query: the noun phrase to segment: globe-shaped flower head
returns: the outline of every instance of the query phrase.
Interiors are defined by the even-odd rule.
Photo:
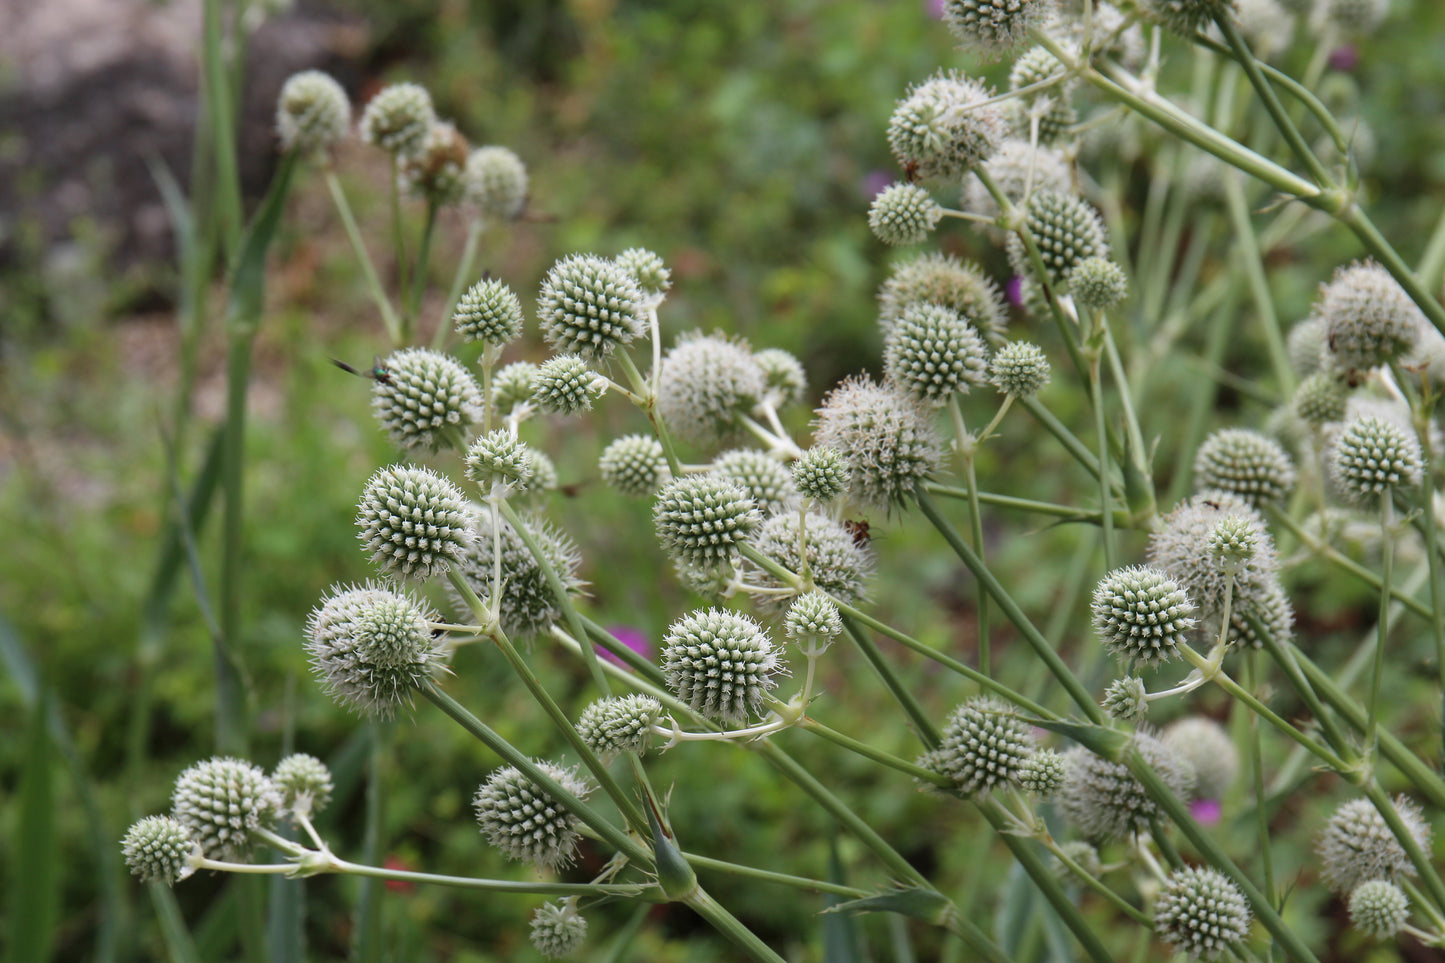
[[[509,766],[495,771],[473,796],[473,805],[482,835],[508,859],[530,861],[541,867],[555,870],[572,862],[579,836],[576,830],[579,819],[557,799],[517,769]],[[571,795],[581,799],[589,795],[591,787],[573,770],[545,761],[537,761],[538,768]]]
[[[1068,290],[1077,304],[1087,308],[1103,310],[1113,307],[1126,299],[1129,292],[1127,275],[1117,263],[1104,256],[1091,256],[1078,261],[1067,273]]]
[[[615,260],[618,265],[633,275],[644,294],[651,301],[659,301],[671,286],[671,273],[659,255],[646,248],[634,247],[623,251]]]
[[[280,760],[272,774],[272,780],[282,795],[284,809],[303,812],[308,815],[323,810],[332,797],[333,781],[330,769],[319,759],[306,753],[294,753]]]
[[[847,491],[851,478],[851,468],[845,457],[834,448],[815,446],[806,451],[793,465],[793,477],[797,490],[802,496],[815,502],[825,504],[834,500]]]
[[[740,723],[758,711],[766,695],[777,684],[776,676],[782,669],[774,643],[758,623],[745,615],[721,609],[697,610],[673,623],[665,637],[662,667],[669,690],[695,712],[725,723]]]
[[[1151,820],[1160,816],[1162,812],[1152,798],[1124,764],[1108,761],[1081,746],[1065,752],[1066,776],[1060,800],[1065,815],[1088,840],[1101,842],[1148,829]],[[1174,795],[1182,799],[1187,798],[1190,774],[1170,750],[1150,733],[1139,731],[1134,736],[1135,746],[1142,757],[1159,775]]]
[[[870,229],[877,238],[889,246],[902,246],[918,244],[926,240],[944,214],[942,209],[927,190],[915,184],[899,182],[890,185],[876,195],[870,206],[868,218]]]
[[[989,364],[988,379],[1001,393],[1013,398],[1023,398],[1032,397],[1050,381],[1051,367],[1043,350],[1038,346],[1029,342],[1014,341],[1005,344],[995,353]]]
[[[1021,137],[1032,137],[1036,125],[1038,142],[1047,145],[1057,144],[1069,138],[1071,127],[1079,120],[1073,104],[1072,79],[1053,82],[1050,86],[1018,94],[1007,102],[1008,114]],[[1051,79],[1064,72],[1064,65],[1044,46],[1032,47],[1016,59],[1009,73],[1009,88],[1015,92],[1024,91],[1036,84]]]
[[[1335,442],[1331,454],[1330,466],[1334,479],[1349,496],[1359,502],[1368,502],[1397,489],[1411,489],[1421,482],[1423,460],[1418,440],[1403,428],[1381,417],[1367,415],[1348,423]]]
[[[430,95],[425,88],[413,83],[401,83],[387,86],[368,102],[363,112],[359,128],[362,141],[380,147],[395,155],[405,156],[420,150],[429,132],[437,121]]]
[[[520,216],[528,198],[528,178],[525,166],[519,157],[506,147],[492,145],[478,148],[472,151],[466,160],[463,177],[466,200],[480,211],[486,217],[502,221],[511,221]]]
[[[194,872],[194,867],[190,865],[190,857],[196,845],[184,825],[171,816],[153,815],[139,820],[130,827],[122,841],[122,852],[130,872],[144,882],[157,881],[172,885]]]
[[[569,898],[556,903],[547,903],[537,909],[531,921],[530,939],[535,949],[543,956],[550,959],[564,958],[573,955],[585,941],[588,929],[587,920],[577,911],[576,898]]]
[[[1124,678],[1114,680],[1107,686],[1101,706],[1111,719],[1137,724],[1144,721],[1148,713],[1147,689],[1141,678],[1126,675]]]
[[[431,624],[440,617],[416,597],[369,583],[359,587],[333,587],[330,596],[314,609],[308,620],[306,648],[313,668],[326,692],[340,704],[368,716],[389,718],[397,708],[410,705],[415,692],[445,670],[445,654],[432,637]]]
[[[941,444],[924,406],[897,387],[878,384],[863,376],[847,379],[826,396],[814,422],[814,445],[828,447],[846,453],[852,465],[851,495],[862,504],[885,509],[902,503],[914,493],[918,485],[934,471],[941,457]]]
[[[1329,372],[1316,371],[1303,379],[1297,387],[1291,404],[1296,416],[1306,423],[1317,428],[1329,423],[1342,421],[1347,415],[1349,392],[1346,384]]]
[[[1008,130],[997,105],[987,103],[991,93],[981,84],[956,72],[943,71],[910,89],[907,97],[897,105],[889,121],[887,135],[891,150],[901,165],[922,177],[955,180],[992,155]]]
[[[1193,959],[1214,960],[1226,953],[1233,945],[1243,942],[1248,936],[1252,913],[1247,902],[1235,883],[1213,868],[1185,867],[1172,871],[1155,905],[1155,925],[1159,936]]]
[[[587,361],[577,355],[557,355],[542,363],[535,372],[532,400],[542,411],[570,415],[591,409],[594,403],[605,394],[608,382],[589,367]]]
[[[470,147],[465,137],[450,122],[437,122],[431,128],[417,149],[403,156],[400,171],[401,180],[413,194],[436,206],[452,206],[462,202],[466,189],[465,168]]]
[[[920,304],[908,307],[903,314],[887,331],[884,348],[884,371],[890,380],[926,404],[941,407],[955,393],[968,393],[972,387],[985,382],[988,365],[988,351],[976,329],[954,311],[937,305]]]
[[[292,75],[283,86],[277,104],[276,127],[282,148],[308,154],[324,151],[347,136],[351,118],[351,106],[345,91],[335,79],[321,71],[309,70]]]
[[[360,502],[356,521],[360,539],[375,564],[388,574],[421,580],[443,571],[460,561],[472,540],[465,496],[449,481],[434,471],[397,465],[380,469],[369,480]]]
[[[652,741],[651,727],[657,724],[662,714],[661,702],[651,696],[634,694],[620,697],[611,697],[593,702],[583,712],[577,724],[577,730],[580,737],[593,751],[606,758],[627,752],[643,753]]]
[[[1030,197],[1026,210],[1026,225],[1034,240],[1051,284],[1061,285],[1075,266],[1086,259],[1109,256],[1105,229],[1095,210],[1083,199],[1071,194],[1052,191],[1038,191]],[[1032,276],[1032,263],[1019,236],[1010,235],[1008,249],[1011,264],[1017,274]]]
[[[1062,788],[1066,779],[1067,769],[1063,755],[1052,749],[1042,749],[1034,752],[1020,763],[1014,777],[1020,789],[1030,794],[1043,798],[1053,798]]]
[[[748,538],[761,520],[756,504],[740,486],[716,475],[684,475],[661,488],[653,507],[654,524],[663,549],[673,561],[700,569],[710,569],[731,561],[737,554],[739,544]]]
[[[746,341],[694,332],[682,336],[664,358],[660,378],[658,409],[670,429],[681,439],[696,444],[712,444],[738,433],[739,419],[748,415],[764,397],[766,388],[764,372]]]
[[[767,391],[767,401],[776,408],[798,402],[802,399],[808,383],[806,372],[798,358],[786,350],[775,348],[767,348],[754,353],[754,360],[762,370]]]
[[[1322,286],[1313,311],[1323,322],[1327,348],[1337,365],[1350,373],[1363,371],[1406,355],[1417,341],[1421,328],[1428,323],[1420,310],[1384,268],[1371,260],[1340,268],[1329,283]]]
[[[484,278],[466,291],[458,301],[453,316],[453,326],[466,341],[480,341],[490,347],[500,348],[513,342],[521,335],[524,322],[522,306],[516,294],[500,280]]]
[[[651,435],[631,434],[615,439],[602,452],[599,461],[600,472],[604,483],[628,496],[637,497],[650,496],[660,485],[671,477],[662,444]]]
[[[981,696],[958,706],[942,730],[938,747],[924,754],[917,762],[920,766],[947,776],[952,780],[955,791],[965,796],[974,796],[1003,786],[1016,779],[1024,763],[1035,752],[1035,742],[1029,727],[1023,722],[1013,717],[1009,705]]]
[[[1106,648],[1118,657],[1151,665],[1177,658],[1179,646],[1184,644],[1196,621],[1190,616],[1195,607],[1182,589],[1158,569],[1148,566],[1132,566],[1112,571],[1097,585],[1092,602],[1093,623]]]
[[[1167,28],[1185,37],[1189,37],[1210,24],[1218,17],[1234,17],[1235,0],[1142,0],[1140,5],[1145,16],[1162,24]]]
[[[557,262],[544,279],[538,302],[538,318],[546,343],[558,352],[578,355],[589,362],[601,361],[619,347],[625,347],[646,329],[641,309],[644,297],[636,279],[629,271],[610,260],[593,255],[573,255]]]
[[[1002,336],[1007,324],[1007,310],[1000,291],[977,264],[962,261],[951,255],[928,253],[903,260],[893,266],[890,276],[880,287],[878,294],[880,326],[884,332],[912,305],[922,303],[934,304],[950,309],[961,316],[987,337],[993,340]]]
[[[478,511],[472,518],[474,538],[460,566],[461,573],[476,597],[486,605],[490,605],[495,585],[495,546],[499,546],[502,587],[498,617],[502,630],[513,639],[531,638],[546,632],[561,616],[561,605],[541,564],[511,523],[500,518],[500,531],[495,529],[491,511]],[[578,576],[582,556],[571,539],[541,519],[524,517],[522,521],[537,544],[542,556],[569,594],[580,590],[584,584]],[[451,607],[459,619],[470,622],[474,616],[469,606],[470,601],[449,585]]]
[[[766,516],[796,510],[798,498],[791,470],[780,461],[766,452],[755,449],[734,449],[721,454],[713,462],[713,471],[742,488],[754,501],[761,512]]]
[[[1350,893],[1348,907],[1352,926],[1372,939],[1384,941],[1394,938],[1408,921],[1410,910],[1409,898],[1396,883],[1383,879],[1373,879],[1360,884]]]
[[[1018,47],[1035,27],[1041,26],[1048,18],[1053,6],[1052,0],[945,0],[943,11],[945,21],[962,48],[991,58],[1005,55]]]
[[[282,806],[281,795],[261,768],[241,760],[225,757],[215,757],[192,765],[178,777],[172,795],[173,815],[208,858],[231,861],[241,858],[251,841],[251,833],[274,824]]]
[[[1197,451],[1194,466],[1196,487],[1201,490],[1220,490],[1233,493],[1253,506],[1280,500],[1292,491],[1296,477],[1294,466],[1289,456],[1277,442],[1260,432],[1248,429],[1222,429],[1207,437]]]
[[[825,647],[843,632],[841,616],[835,604],[829,596],[820,590],[815,589],[791,601],[784,619],[785,635],[805,650],[814,648]]]
[[[1172,722],[1161,735],[1162,740],[1187,766],[1193,774],[1188,798],[1199,800],[1220,800],[1234,780],[1238,770],[1238,754],[1231,739],[1220,724],[1209,718],[1200,716],[1189,716]]]
[[[399,449],[425,448],[434,451],[443,446],[464,447],[467,427],[482,420],[482,396],[473,378],[459,363],[447,356],[427,349],[411,348],[395,352],[382,362],[382,371],[374,378],[371,404],[374,415]]]
[[[478,483],[485,495],[505,495],[514,491],[521,492],[530,488],[536,465],[531,449],[504,427],[477,438],[468,450],[465,460],[465,473],[468,478]]]
[[[844,602],[851,604],[863,600],[867,582],[873,571],[875,556],[865,540],[862,544],[839,522],[825,515],[811,511],[803,521],[794,510],[767,518],[751,539],[757,550],[792,571],[801,571],[799,525],[806,524],[806,547],[808,566],[814,584]],[[765,612],[776,611],[793,597],[778,591],[786,586],[772,574],[749,563],[745,570],[747,583],[770,590],[755,595],[755,603]]]
[[[1318,840],[1316,849],[1321,862],[1325,881],[1334,892],[1345,895],[1367,880],[1381,879],[1393,882],[1403,877],[1417,874],[1406,852],[1374,805],[1367,799],[1354,799],[1343,804],[1334,812]],[[1419,810],[1407,797],[1397,796],[1394,801],[1395,808],[1410,835],[1423,851],[1428,854],[1431,832]]]

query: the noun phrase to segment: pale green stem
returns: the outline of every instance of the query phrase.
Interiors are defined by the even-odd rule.
[[[1334,547],[1318,539],[1285,513],[1266,505],[1270,517],[1285,527],[1306,546],[1320,557],[1379,591],[1384,592],[1387,588],[1381,578],[1371,571],[1338,552]],[[1388,587],[1389,595],[1411,612],[1427,620],[1433,618],[1431,610],[1407,593],[1393,587]]]
[[[372,260],[366,248],[343,188],[332,167],[328,165],[325,169],[325,180],[362,273],[372,300],[381,315],[387,334],[394,346],[401,346],[401,324],[380,281]]]
[[[1261,102],[1293,153],[1316,183],[1325,188],[1333,186],[1328,174],[1280,102],[1276,94],[1260,70],[1258,62],[1240,34],[1234,18],[1234,11],[1230,10],[1215,18],[1215,24],[1235,54],[1237,63],[1243,69]]]
[[[413,336],[421,304],[427,285],[427,279],[432,242],[436,226],[438,206],[434,201],[428,201],[423,229],[416,263],[411,275],[411,290],[402,319],[402,334],[404,343],[409,343]]]
[[[640,867],[647,868],[653,865],[652,855],[624,831],[607,820],[545,772],[529,757],[514,747],[448,694],[432,684],[421,687],[421,693],[476,738],[592,829],[599,837]],[[643,829],[643,838],[647,838],[648,831]],[[636,808],[626,800],[631,808]]]
[[[1089,721],[1101,726],[1107,725],[1107,718],[1087,690],[1035,627],[985,564],[959,536],[955,529],[940,512],[926,490],[921,489],[915,493],[918,504],[935,528],[998,604],[1026,641],[1079,707]]]
[[[439,352],[443,350],[453,329],[453,318],[460,299],[467,287],[467,280],[472,277],[480,240],[486,225],[485,219],[475,216],[469,221],[467,233],[462,254],[457,264],[444,311],[440,319],[432,341],[432,349]]]
[[[1222,179],[1226,202],[1234,232],[1234,238],[1239,254],[1238,260],[1243,267],[1257,314],[1261,322],[1273,369],[1280,390],[1287,398],[1293,394],[1296,381],[1269,288],[1262,257],[1250,217],[1240,179],[1231,172],[1226,172]]]
[[[1263,751],[1258,717],[1250,713],[1245,721],[1248,732],[1247,748],[1255,797],[1256,818],[1259,837],[1259,848],[1265,895],[1273,906],[1279,896],[1274,875],[1267,800],[1267,788],[1263,773]],[[1257,653],[1252,651],[1248,655],[1246,682],[1252,689],[1256,687],[1260,678]]]
[[[824,893],[858,899],[873,895],[869,891],[804,877],[774,872],[692,853],[684,852],[683,856],[691,864],[698,868],[724,873],[736,877],[786,886],[806,892]]]
[[[392,230],[393,250],[398,281],[398,301],[404,311],[409,290],[405,235],[400,196],[399,159],[398,154],[392,153],[390,157],[390,211]],[[402,319],[397,330],[397,347],[405,346],[406,324]]]
[[[1154,925],[1151,917],[1131,904],[1102,881],[1087,871],[1050,837],[1045,837],[1041,842],[1059,862],[1072,872],[1079,881],[1102,897],[1118,910],[1141,925],[1152,930]]]
[[[1423,286],[1428,290],[1437,290],[1445,276],[1445,207],[1440,214],[1416,271]]]
[[[965,425],[957,393],[949,396],[948,406],[955,436],[955,445],[961,461],[965,480],[967,484],[970,528],[975,548],[980,558],[984,558],[986,551],[978,495],[978,489],[974,458],[977,441],[971,439]],[[990,674],[990,632],[988,600],[986,594],[979,590],[976,601],[977,615],[977,641],[979,669],[985,675]]]
[[[1388,638],[1390,591],[1393,569],[1393,501],[1391,489],[1380,494],[1382,539],[1381,588],[1376,640],[1365,737],[1365,751],[1373,757],[1378,744],[1378,712],[1381,681],[1383,674],[1384,654]]]
[[[1251,694],[1238,685],[1229,675],[1197,653],[1187,645],[1180,645],[1179,650],[1186,660],[1206,674],[1207,679],[1214,682],[1231,695],[1245,704],[1257,715],[1315,755],[1336,772],[1347,773],[1354,769],[1350,764],[1276,714]]]
[[[1117,553],[1114,536],[1113,513],[1111,504],[1110,465],[1102,380],[1097,353],[1090,362],[1088,374],[1093,405],[1099,457],[1101,469],[1099,479],[1102,540],[1106,570],[1113,570],[1116,566]]]
[[[1102,519],[1099,511],[1021,498],[984,491],[978,491],[977,496],[980,503],[1055,517],[1069,521],[1101,524]],[[944,485],[932,482],[925,482],[923,488],[932,494],[950,499],[967,500],[970,496],[969,490]],[[1114,524],[1119,527],[1132,527],[1126,515],[1121,511],[1114,512]]]

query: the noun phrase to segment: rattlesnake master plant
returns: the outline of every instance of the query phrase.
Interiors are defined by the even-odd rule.
[[[311,70],[295,74],[285,82],[278,100],[276,118],[277,135],[282,147],[305,153],[320,153],[345,138],[351,124],[351,107],[349,99],[340,84],[324,72]]]
[[[1186,104],[1170,88],[1196,34],[1289,56],[1278,8],[1258,2],[951,0],[942,12],[959,43],[988,57],[1014,55],[1005,96],[954,70],[922,77],[877,124],[902,171],[856,218],[885,243],[928,245],[879,265],[877,371],[810,388],[808,338],[793,352],[684,328],[699,303],[694,263],[672,275],[667,244],[562,254],[535,290],[514,289],[468,262],[484,232],[519,229],[530,186],[521,158],[498,145],[472,150],[418,87],[387,87],[362,112],[361,137],[383,151],[425,217],[450,204],[469,229],[447,308],[423,317],[429,264],[397,245],[400,306],[372,290],[395,349],[370,373],[378,420],[407,460],[374,473],[356,514],[362,545],[385,581],[333,588],[312,613],[304,644],[323,692],[365,717],[435,704],[504,761],[472,799],[483,837],[548,875],[530,927],[534,947],[549,957],[578,952],[619,900],[686,903],[754,960],[779,956],[708,890],[692,864],[862,904],[909,908],[923,959],[954,938],[980,959],[1006,959],[1018,936],[952,902],[952,868],[898,853],[895,811],[965,834],[986,823],[1003,835],[1038,898],[1029,912],[1091,963],[1147,955],[1157,939],[1196,959],[1264,952],[1308,962],[1314,949],[1279,910],[1286,886],[1332,888],[1362,936],[1445,944],[1445,883],[1429,860],[1430,814],[1445,803],[1430,726],[1416,726],[1405,697],[1445,660],[1431,607],[1444,555],[1417,531],[1434,533],[1441,307],[1427,295],[1442,265],[1403,266],[1337,173],[1363,164],[1316,102],[1268,111],[1238,93],[1262,74],[1210,53]],[[268,846],[285,857],[261,872],[387,872],[340,862],[310,820],[341,788],[314,756],[291,755],[269,775],[243,759],[214,759],[184,773],[173,814],[139,821],[121,845],[137,876],[169,882]],[[818,803],[853,841],[838,848],[848,886],[796,875],[785,845],[759,859],[746,839],[719,853],[690,796],[708,792],[713,742],[732,742],[772,765],[788,812]],[[348,107],[314,77],[283,94],[277,125],[288,148],[316,153],[335,145]],[[1362,685],[1320,613],[1319,581],[1340,624],[1376,617],[1376,666],[1426,668]],[[1373,255],[1330,274],[1300,243],[1333,216]],[[1299,26],[1324,48],[1333,31],[1371,22],[1370,4],[1333,0]],[[561,511],[559,493],[587,500],[593,456],[602,483],[638,501]],[[1298,803],[1347,782],[1360,792],[1325,820]],[[1312,866],[1274,858],[1272,841],[1309,833],[1317,846]],[[1099,100],[1104,95],[1188,143],[1177,150]],[[627,527],[654,536],[662,574],[642,569]],[[912,780],[942,792],[900,809],[888,796]],[[1219,382],[1230,418],[1177,418],[1182,406],[1206,413]],[[1297,812],[1300,829],[1253,816],[1276,803]],[[632,635],[667,624],[657,658]],[[537,294],[537,329],[529,332],[521,298]],[[889,530],[879,564],[867,520]],[[557,745],[570,762],[526,762]],[[434,348],[409,347],[418,329],[435,333]],[[1409,785],[1392,804],[1380,779]],[[1119,190],[1148,174],[1146,197]],[[1348,500],[1382,516],[1367,526]],[[605,565],[594,600],[581,589]],[[430,606],[450,594],[449,623]]]
[[[555,869],[572,863],[579,838],[577,817],[556,799],[513,766],[495,771],[476,791],[472,803],[481,832],[490,844],[510,860],[529,861],[547,869]],[[592,787],[573,770],[545,761],[537,761],[537,766],[568,793],[581,799],[589,795]]]

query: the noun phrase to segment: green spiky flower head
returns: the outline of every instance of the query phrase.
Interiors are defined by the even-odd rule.
[[[1372,415],[1366,415],[1347,424],[1336,440],[1331,451],[1330,466],[1333,477],[1342,490],[1353,499],[1362,503],[1371,502],[1390,491],[1413,489],[1422,480],[1423,460],[1420,446],[1416,437],[1391,421]]]
[[[663,549],[672,561],[702,569],[711,569],[731,561],[737,556],[739,544],[748,539],[762,519],[753,499],[741,487],[716,474],[685,475],[671,481],[660,490],[653,507],[654,524]]]
[[[713,461],[711,470],[742,488],[754,501],[765,517],[797,509],[798,497],[791,470],[778,459],[761,450],[741,448],[724,452]]]
[[[473,797],[473,808],[483,836],[508,859],[533,862],[538,866],[554,870],[572,863],[579,838],[577,831],[579,819],[548,791],[513,766],[495,770]],[[574,771],[544,760],[535,763],[543,773],[573,796],[583,800],[591,791],[591,786]]]
[[[1348,801],[1337,808],[1330,818],[1316,845],[1326,883],[1338,894],[1347,894],[1366,881],[1380,879],[1393,882],[1403,877],[1416,875],[1416,870],[1403,847],[1393,834],[1385,820],[1370,800],[1359,798]],[[1423,851],[1429,852],[1431,830],[1417,806],[1405,796],[1397,796],[1392,803],[1406,829]]]
[[[586,940],[588,929],[587,921],[577,910],[577,898],[573,897],[554,903],[547,903],[537,909],[531,920],[530,939],[535,949],[543,956],[551,960],[573,956]]]
[[[420,150],[429,132],[436,123],[436,116],[430,95],[424,87],[413,83],[399,83],[386,86],[367,103],[360,120],[359,131],[363,142],[375,145],[395,155],[406,156]]]
[[[368,716],[388,718],[400,707],[409,706],[415,692],[445,671],[445,654],[432,638],[431,625],[440,617],[416,597],[370,583],[357,587],[333,586],[328,597],[314,609],[308,620],[306,650],[323,689],[339,704]]]
[[[282,798],[275,785],[260,768],[245,761],[227,757],[214,757],[189,767],[177,778],[172,795],[172,814],[208,858],[229,861],[243,858],[252,841],[252,833],[273,825],[282,808]]]
[[[793,463],[793,478],[798,492],[805,498],[824,504],[836,499],[846,491],[851,479],[851,468],[843,455],[833,448],[814,446]]]
[[[656,253],[646,248],[634,247],[623,251],[616,259],[616,263],[634,277],[645,296],[651,301],[660,301],[671,286],[671,275],[662,258]]]
[[[850,493],[859,503],[884,510],[903,503],[936,468],[942,456],[941,442],[923,405],[894,385],[880,385],[866,377],[852,377],[834,388],[824,399],[814,421],[814,444],[847,453],[852,469]]]
[[[663,359],[657,407],[670,429],[682,440],[701,445],[715,444],[738,433],[739,419],[748,415],[763,398],[767,389],[764,372],[747,343],[738,339],[692,332],[682,336]]]
[[[1094,626],[1108,650],[1120,658],[1152,665],[1178,658],[1178,647],[1187,643],[1188,634],[1195,624],[1192,614],[1194,606],[1180,586],[1159,570],[1150,566],[1131,566],[1110,572],[1096,587],[1092,604]]]
[[[1047,20],[1053,8],[1052,0],[946,0],[943,8],[945,22],[962,48],[991,58],[1006,55],[1024,42],[1033,30]]]
[[[472,376],[454,359],[429,349],[411,348],[395,352],[385,359],[373,380],[371,406],[375,417],[397,447],[404,450],[425,449],[435,451],[442,447],[463,448],[467,427],[482,421],[482,396]]]
[[[976,263],[962,261],[950,255],[927,253],[897,262],[878,292],[880,326],[884,332],[913,304],[934,304],[954,311],[991,339],[1002,337],[1007,324],[1007,309],[998,288]]]
[[[1196,488],[1200,490],[1217,490],[1231,492],[1254,506],[1280,500],[1293,490],[1296,474],[1292,459],[1277,442],[1260,432],[1249,429],[1230,428],[1217,431],[1206,438],[1197,451],[1194,466]]]
[[[660,442],[652,435],[630,434],[619,438],[608,444],[601,454],[599,461],[600,472],[604,483],[628,496],[637,497],[649,497],[671,477],[664,450]]]
[[[945,307],[929,304],[910,305],[887,331],[884,348],[884,368],[887,378],[929,406],[943,406],[954,393],[968,394],[972,387],[985,382],[988,366],[988,351],[977,330],[959,315]]]
[[[887,135],[891,150],[901,165],[922,177],[955,181],[969,170],[991,157],[1006,134],[1007,126],[998,107],[990,103],[990,91],[975,80],[953,71],[941,71],[925,81],[911,88],[907,97],[898,104],[890,118]]]
[[[593,255],[572,255],[557,262],[544,279],[538,302],[538,321],[547,344],[559,353],[576,355],[591,363],[601,361],[620,347],[625,347],[646,330],[646,323],[642,315],[644,295],[632,273],[614,261]]]
[[[379,469],[369,480],[360,501],[356,521],[360,540],[371,559],[382,571],[397,577],[424,580],[457,564],[464,555],[472,540],[466,498],[455,485],[432,469],[395,465]]]
[[[496,279],[483,278],[467,290],[458,301],[453,316],[453,326],[466,341],[480,341],[489,347],[499,348],[512,343],[520,337],[524,323],[524,314],[519,298],[507,285]]]
[[[1159,936],[1193,959],[1215,960],[1248,937],[1251,920],[1251,912],[1248,903],[1236,884],[1217,870],[1210,867],[1183,867],[1170,874],[1155,904],[1155,926]]]
[[[607,389],[607,381],[591,369],[583,357],[576,355],[559,355],[548,359],[537,368],[534,379],[532,401],[544,412],[571,415],[590,410],[595,402],[603,396]]]
[[[190,859],[198,847],[184,825],[174,817],[166,815],[152,815],[139,820],[130,827],[122,841],[122,852],[129,871],[143,882],[155,881],[173,885],[195,872]]]
[[[1026,210],[1026,225],[1034,240],[1051,285],[1063,285],[1073,267],[1088,259],[1108,257],[1109,251],[1106,232],[1097,212],[1083,199],[1073,194],[1042,190],[1034,193],[1029,199]],[[1010,262],[1017,274],[1032,276],[1032,266],[1019,235],[1011,235],[1008,244]]]
[[[1051,366],[1043,350],[1032,342],[1014,341],[1005,344],[994,354],[989,364],[988,379],[1003,394],[1011,398],[1024,398],[1031,397],[1048,384],[1051,377]]]
[[[695,712],[728,724],[743,722],[759,710],[767,693],[777,685],[777,675],[784,670],[773,642],[761,625],[745,615],[717,608],[695,611],[673,623],[666,634],[662,657],[665,680],[670,691]]]
[[[942,209],[927,190],[915,184],[896,182],[877,194],[871,204],[868,215],[869,227],[879,240],[891,246],[905,246],[921,243],[927,239],[943,215]]]
[[[333,782],[330,770],[320,759],[306,753],[293,753],[280,760],[272,774],[272,780],[282,795],[284,808],[290,811],[302,813],[308,816],[322,810],[329,803],[333,790]]]
[[[968,701],[957,708],[941,731],[939,745],[919,759],[918,765],[949,777],[956,792],[965,796],[976,796],[1006,785],[1019,777],[1023,765],[1035,751],[1035,741],[1029,727],[1014,716],[1009,706],[995,699],[980,697]]]
[[[652,726],[657,725],[662,715],[662,704],[652,696],[634,694],[620,697],[611,697],[593,702],[584,710],[577,724],[577,732],[585,744],[605,759],[624,753],[643,753],[652,741]]]
[[[1322,286],[1313,310],[1323,323],[1327,348],[1336,364],[1345,371],[1360,372],[1401,357],[1414,347],[1422,327],[1428,323],[1423,314],[1396,280],[1378,263],[1366,261],[1339,268],[1329,283]]]
[[[1380,941],[1393,939],[1406,924],[1410,913],[1410,900],[1397,883],[1383,879],[1374,879],[1362,883],[1350,892],[1348,907],[1352,926],[1372,939]]]
[[[513,151],[503,146],[490,145],[475,149],[467,156],[464,171],[464,187],[466,200],[486,217],[501,221],[513,221],[521,215],[528,198],[528,177],[525,165]]]
[[[351,118],[351,105],[345,91],[335,79],[322,71],[308,70],[293,75],[284,84],[278,99],[276,117],[277,134],[282,148],[308,154],[321,153],[348,136]]]

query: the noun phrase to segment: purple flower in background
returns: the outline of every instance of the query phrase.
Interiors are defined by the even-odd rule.
[[[1010,304],[1016,307],[1023,307],[1023,277],[1017,275],[1010,278],[1006,285],[1006,294]]]
[[[1343,72],[1352,72],[1358,64],[1360,59],[1358,48],[1352,44],[1344,44],[1332,50],[1328,58],[1328,64],[1331,69]]]
[[[868,172],[862,179],[860,183],[860,190],[865,200],[870,202],[893,182],[895,178],[887,170],[875,169]]]
[[[945,11],[945,0],[924,0],[924,6],[929,16],[935,19],[942,19]]]
[[[634,652],[645,659],[651,659],[655,653],[655,647],[642,632],[629,626],[611,626],[607,629],[612,635]],[[620,666],[627,667],[626,662],[601,646],[597,646],[596,650],[599,656],[605,660]]]
[[[1195,821],[1206,826],[1212,826],[1218,824],[1222,815],[1222,807],[1220,801],[1215,799],[1202,799],[1192,803],[1190,807],[1191,814]]]

